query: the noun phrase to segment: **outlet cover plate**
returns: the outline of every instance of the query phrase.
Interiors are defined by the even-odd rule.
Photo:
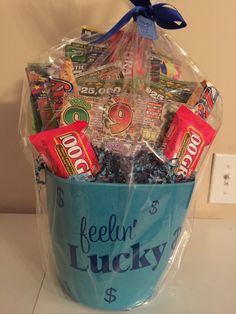
[[[213,165],[211,174],[211,178],[209,198],[209,203],[213,203],[236,204],[236,155],[228,154],[214,154]]]

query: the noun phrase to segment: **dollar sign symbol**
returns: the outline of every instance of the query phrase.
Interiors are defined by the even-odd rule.
[[[115,301],[116,301],[116,296],[113,294],[118,291],[117,290],[113,288],[107,288],[105,292],[107,296],[103,299],[110,304],[111,303]]]
[[[57,188],[57,205],[61,208],[65,207],[64,206],[64,199],[63,201],[64,192],[62,188],[58,187]]]
[[[158,209],[157,205],[159,205],[159,201],[158,200],[154,200],[152,203],[152,206],[149,211],[150,214],[153,215],[157,213]]]
[[[178,227],[173,234],[174,237],[175,235],[175,238],[171,246],[171,249],[174,250],[176,246],[178,239],[180,235],[181,231],[182,228],[180,227]]]

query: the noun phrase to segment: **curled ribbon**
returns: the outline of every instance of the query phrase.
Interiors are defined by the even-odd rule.
[[[167,29],[180,29],[186,27],[186,22],[176,8],[166,3],[160,3],[153,5],[151,4],[150,0],[129,0],[136,6],[128,12],[106,33],[94,41],[92,43],[100,43],[105,41],[109,39],[112,35],[116,33],[129,22],[131,18],[135,19],[139,15],[143,15],[143,16],[152,20],[156,22],[156,24],[162,28]]]

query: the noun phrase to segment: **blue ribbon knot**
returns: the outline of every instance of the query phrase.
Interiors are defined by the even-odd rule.
[[[105,41],[109,39],[112,35],[116,33],[129,22],[132,17],[135,20],[138,15],[143,15],[143,16],[152,20],[160,27],[166,29],[180,29],[186,27],[186,22],[176,8],[166,3],[160,3],[152,5],[150,0],[129,0],[136,6],[129,11],[106,33],[93,42],[96,43],[100,43]]]

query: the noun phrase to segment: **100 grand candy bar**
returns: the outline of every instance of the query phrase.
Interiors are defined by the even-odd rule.
[[[42,132],[30,136],[30,140],[43,158],[50,170],[60,177],[65,178],[76,174],[88,177],[92,177],[99,172],[100,168],[97,158],[90,143],[89,143],[88,139],[84,133],[84,129],[87,127],[87,123],[79,121],[70,125],[52,130]]]
[[[194,113],[185,106],[181,106],[176,113],[172,122],[169,129],[163,145],[164,147],[164,155],[170,160],[175,158],[177,163],[175,171],[179,181],[182,178],[190,178],[194,172],[197,166],[204,149],[211,144],[216,134],[216,130],[215,130],[206,122],[200,117],[195,115]]]

